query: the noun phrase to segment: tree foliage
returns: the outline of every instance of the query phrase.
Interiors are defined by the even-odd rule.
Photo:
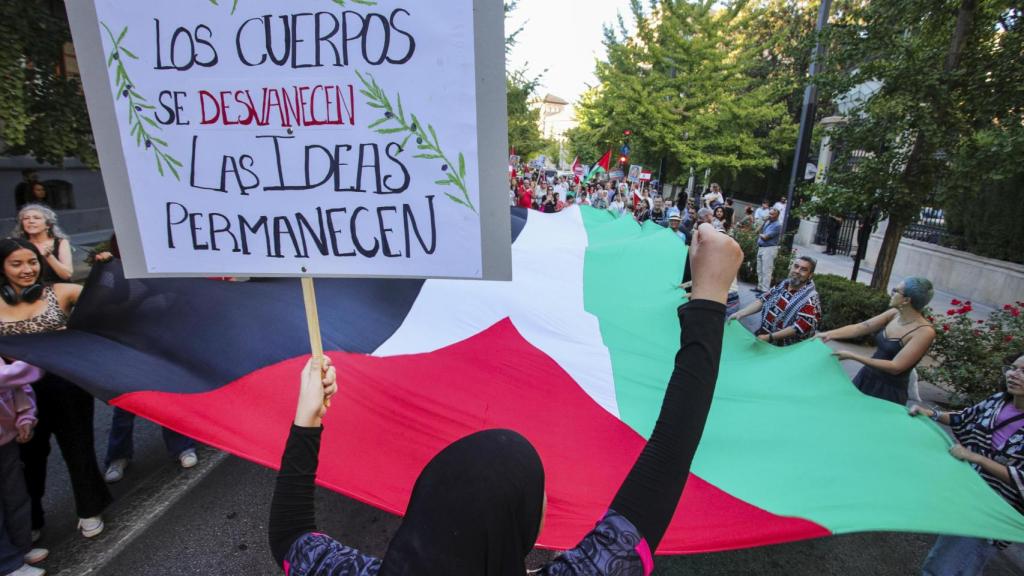
[[[637,32],[627,35],[621,22],[618,33],[608,26],[605,31],[606,60],[597,63],[598,86],[586,94],[578,109],[580,128],[569,138],[574,151],[585,157],[619,145],[623,129],[632,129],[633,160],[654,166],[664,157],[676,165],[680,181],[689,168],[710,168],[717,174],[733,174],[745,170],[762,171],[776,166],[794,144],[796,123],[788,104],[798,86],[797,77],[771,61],[782,58],[788,66],[795,63],[788,50],[800,42],[780,39],[786,35],[758,25],[755,34],[746,33],[761,15],[787,3],[781,1],[720,3],[710,1],[652,0],[648,14],[638,0],[630,3]]]
[[[534,97],[539,78],[528,78],[522,69],[508,72],[506,79],[507,91],[508,128],[509,145],[522,159],[528,159],[542,152],[549,143],[541,134],[539,129],[540,111],[537,107],[531,107],[530,102]]]
[[[77,77],[65,74],[63,56],[65,44],[72,41],[63,3],[43,0],[6,0],[0,4],[0,74],[4,79],[0,87],[0,136],[6,146],[5,153],[30,155],[41,161],[61,165],[66,157],[77,157],[89,165],[96,165],[96,155],[81,85]]]
[[[824,95],[835,103],[847,122],[833,131],[837,152],[826,185],[817,187],[810,211],[826,209],[866,213],[872,210],[890,221],[871,285],[882,288],[887,284],[902,232],[917,218],[923,206],[975,195],[999,182],[1006,183],[1020,176],[1020,163],[1011,160],[1015,145],[1019,159],[1022,103],[1021,13],[1007,0],[908,0],[897,3],[856,0],[842,3],[834,15],[828,38],[830,46],[829,71],[822,79]],[[978,156],[989,156],[994,163],[979,171]]]

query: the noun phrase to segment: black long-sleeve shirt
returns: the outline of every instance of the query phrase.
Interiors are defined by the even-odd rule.
[[[698,299],[679,308],[681,330],[680,347],[656,425],[648,442],[615,496],[608,513],[583,541],[591,540],[588,546],[578,546],[543,569],[542,574],[570,573],[566,567],[585,553],[587,566],[623,566],[622,559],[627,559],[637,569],[631,573],[648,574],[650,570],[650,551],[656,550],[672,518],[688,477],[693,457],[700,441],[713,396],[721,355],[725,308],[721,303]],[[297,541],[306,542],[310,554],[299,553],[295,556],[318,555],[312,563],[325,573],[331,563],[345,562],[350,574],[376,574],[380,561],[343,546],[324,536],[309,537],[316,532],[314,508],[314,488],[322,428],[292,427],[282,459],[271,507],[269,534],[271,551],[281,566]],[[626,538],[607,537],[616,534],[626,535],[634,529],[646,540],[647,559],[639,549],[619,546]]]

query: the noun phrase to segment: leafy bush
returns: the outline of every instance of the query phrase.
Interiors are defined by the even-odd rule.
[[[813,279],[821,301],[822,317],[818,330],[823,331],[830,330],[850,324],[860,323],[881,313],[888,308],[890,298],[884,293],[873,289],[868,286],[837,275],[826,274],[815,275]],[[864,338],[865,341],[872,341],[873,334]]]
[[[994,311],[987,320],[974,320],[967,314],[973,310],[971,303],[952,300],[952,306],[943,317],[929,317],[936,327],[937,337],[929,353],[936,361],[935,366],[921,368],[921,377],[952,392],[954,401],[964,404],[975,403],[991,395],[1002,385],[1001,367],[1006,356],[1019,354],[1024,344],[1024,301],[1005,305],[1002,309]]]
[[[734,238],[740,246],[744,255],[744,259],[739,270],[738,277],[739,281],[756,284],[757,280],[756,264],[758,248],[757,244],[758,232],[751,230],[742,230],[734,228],[732,233]],[[788,276],[795,253],[787,253],[781,246],[774,262],[773,284]]]

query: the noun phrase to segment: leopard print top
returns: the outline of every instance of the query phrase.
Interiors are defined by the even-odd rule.
[[[43,312],[28,319],[10,322],[0,321],[0,336],[42,333],[65,329],[69,319],[61,307],[52,286],[46,286],[43,297],[47,304]]]

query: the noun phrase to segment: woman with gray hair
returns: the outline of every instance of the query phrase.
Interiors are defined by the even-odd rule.
[[[26,239],[35,245],[41,256],[41,282],[50,284],[69,281],[73,274],[73,264],[71,246],[66,236],[57,223],[57,215],[52,209],[41,204],[27,204],[18,211],[17,224],[11,233],[12,237]]]
[[[908,399],[908,384],[911,372],[927,352],[936,336],[935,330],[923,315],[922,311],[935,294],[930,280],[911,276],[892,289],[889,309],[875,317],[856,325],[849,325],[819,334],[818,338],[825,342],[835,339],[848,339],[862,337],[874,333],[877,347],[875,354],[869,357],[846,351],[837,351],[833,354],[841,360],[853,360],[864,365],[852,381],[861,392],[878,398],[905,405]]]

